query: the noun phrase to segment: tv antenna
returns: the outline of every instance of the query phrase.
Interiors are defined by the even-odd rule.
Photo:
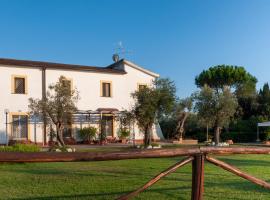
[[[122,41],[120,41],[116,44],[115,53],[113,54],[113,58],[114,62],[116,62],[120,60],[120,58],[124,58],[122,59],[126,58],[126,56],[132,55],[132,51],[128,50],[126,50],[126,49],[123,45]]]

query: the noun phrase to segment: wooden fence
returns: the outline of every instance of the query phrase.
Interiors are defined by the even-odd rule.
[[[173,172],[179,168],[187,164],[192,162],[192,185],[191,200],[203,200],[204,184],[204,164],[205,160],[212,164],[213,164],[236,175],[248,180],[253,183],[270,190],[270,184],[264,181],[243,172],[237,168],[210,156],[213,154],[217,155],[240,154],[270,154],[270,148],[259,148],[249,147],[245,148],[239,147],[235,148],[225,147],[196,147],[194,148],[164,149],[154,150],[142,150],[123,152],[108,152],[96,153],[88,152],[66,153],[51,153],[47,152],[31,153],[0,152],[0,162],[64,162],[87,161],[98,161],[119,160],[128,159],[153,158],[186,156],[185,158],[160,173],[141,187],[132,192],[117,198],[119,200],[125,200],[130,199],[151,186],[162,178]]]

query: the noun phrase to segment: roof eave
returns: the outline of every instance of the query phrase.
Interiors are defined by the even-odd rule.
[[[107,67],[107,68],[111,68],[112,69],[116,66],[122,63],[134,68],[147,74],[156,78],[159,78],[160,76],[160,75],[144,68],[130,61],[123,59],[120,60],[108,66]]]
[[[6,66],[21,67],[40,68],[54,69],[65,70],[85,71],[92,72],[100,73],[119,74],[126,74],[126,72],[122,70],[112,69],[113,68],[99,67],[94,66],[78,65],[66,64],[58,63],[46,62],[40,61],[36,61],[22,60],[12,59],[0,58],[0,64]]]

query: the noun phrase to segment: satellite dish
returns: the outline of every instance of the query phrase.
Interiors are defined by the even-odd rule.
[[[113,54],[112,58],[114,62],[118,62],[119,60],[119,55],[117,54]]]

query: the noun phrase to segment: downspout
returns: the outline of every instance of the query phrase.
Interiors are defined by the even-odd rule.
[[[45,100],[46,98],[46,67],[43,67],[42,70],[42,99]],[[46,115],[47,114],[43,113],[43,146],[47,144],[47,122]]]

